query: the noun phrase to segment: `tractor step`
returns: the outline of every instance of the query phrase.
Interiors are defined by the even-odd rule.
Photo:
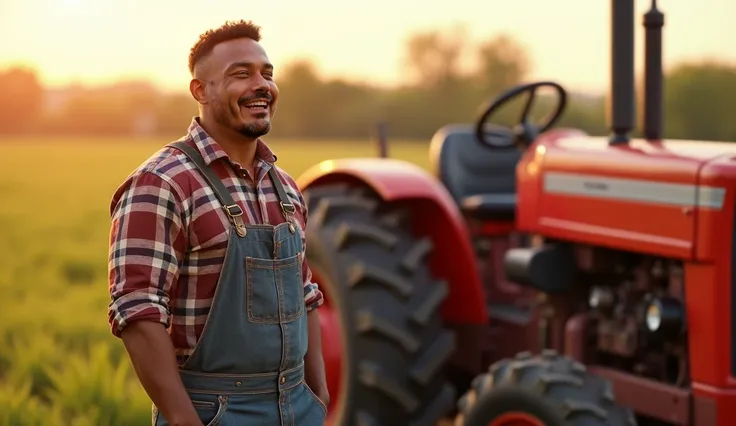
[[[521,308],[511,304],[492,304],[487,305],[491,322],[498,320],[516,325],[522,326],[527,325],[531,321],[532,313],[530,309]]]

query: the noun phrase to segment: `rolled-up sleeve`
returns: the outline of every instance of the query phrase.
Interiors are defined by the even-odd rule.
[[[145,320],[159,322],[168,327],[170,323],[169,302],[178,273],[179,265],[186,247],[186,233],[183,227],[183,220],[181,199],[164,178],[152,172],[142,172],[131,177],[116,191],[111,206],[111,223],[109,249],[109,288],[111,300],[108,309],[108,320],[112,333],[118,337],[123,329],[133,321]]]
[[[323,304],[324,300],[323,294],[319,288],[318,284],[313,281],[311,269],[308,264],[306,253],[307,248],[306,231],[307,218],[308,214],[306,204],[301,192],[298,192],[298,194],[301,206],[301,213],[300,224],[303,231],[303,243],[302,272],[305,300],[305,305],[308,312],[317,308]]]

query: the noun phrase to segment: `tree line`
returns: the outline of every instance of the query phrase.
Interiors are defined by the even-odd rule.
[[[500,35],[476,44],[470,44],[462,31],[435,30],[414,35],[406,43],[406,69],[412,76],[412,82],[396,88],[378,87],[342,79],[322,77],[315,64],[307,60],[296,60],[284,68],[277,77],[281,95],[271,137],[325,139],[372,138],[378,123],[384,123],[391,138],[427,139],[440,127],[448,123],[474,122],[482,105],[493,97],[518,84],[528,81],[530,59],[522,47],[511,37]],[[0,134],[107,136],[159,135],[168,137],[181,134],[197,111],[196,103],[187,92],[166,94],[147,82],[131,81],[98,88],[75,86],[52,90],[43,87],[33,70],[16,67],[0,73]],[[731,116],[736,98],[736,65],[711,61],[679,64],[666,72],[664,85],[665,137],[675,138],[736,141],[736,122]],[[595,135],[607,134],[605,96],[572,93],[565,113],[559,125],[575,127]],[[510,123],[516,111],[512,105],[500,116],[501,123]],[[469,54],[477,65],[471,68],[462,65]],[[641,100],[643,91],[640,85],[636,96]],[[643,111],[639,101],[638,116]]]

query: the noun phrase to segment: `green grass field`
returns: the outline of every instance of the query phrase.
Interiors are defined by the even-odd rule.
[[[0,318],[0,426],[136,426],[150,424],[150,402],[137,381],[120,342],[110,334],[107,324],[107,243],[109,228],[109,200],[114,190],[130,171],[167,140],[75,140],[0,139]],[[302,141],[279,141],[270,143],[280,158],[279,164],[296,178],[310,166],[324,159],[354,156],[376,156],[376,148],[368,141],[345,141],[326,144]],[[411,161],[423,167],[428,165],[427,143],[393,143],[390,156]]]

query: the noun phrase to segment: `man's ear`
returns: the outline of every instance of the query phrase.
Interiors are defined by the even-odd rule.
[[[201,79],[193,78],[190,82],[189,88],[191,94],[194,98],[199,104],[207,104],[206,88],[206,84]]]

